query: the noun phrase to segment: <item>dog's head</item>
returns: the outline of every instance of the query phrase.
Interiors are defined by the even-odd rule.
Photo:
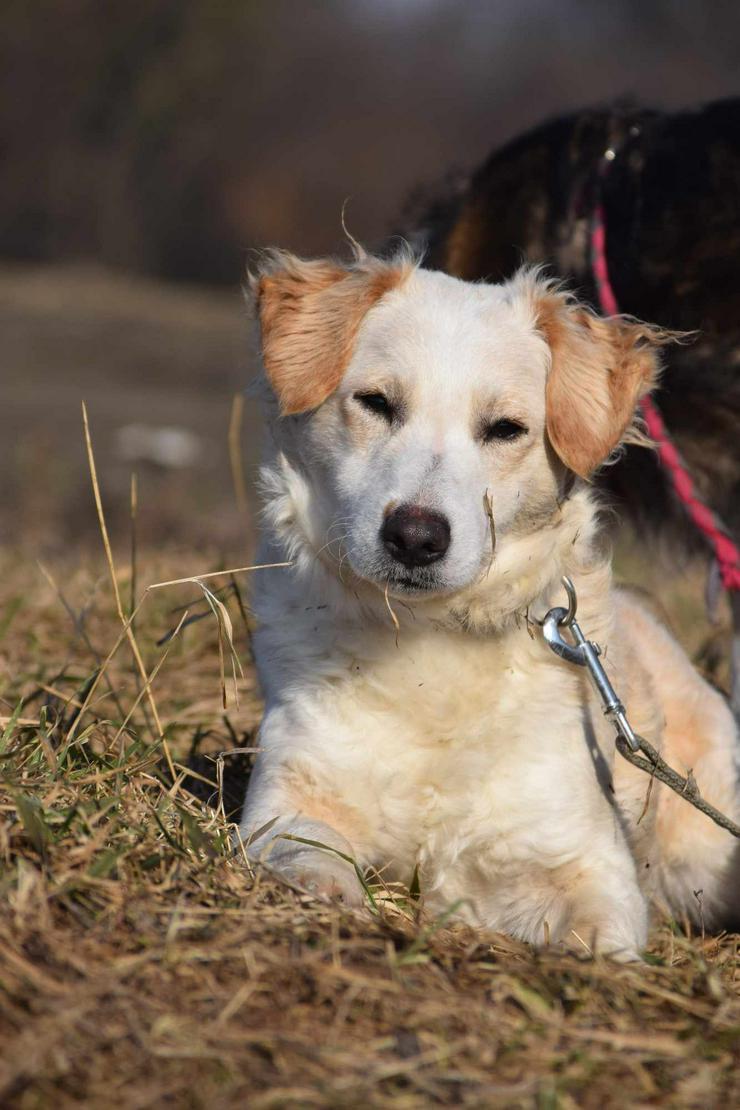
[[[417,597],[456,593],[487,574],[493,547],[546,525],[576,477],[586,478],[631,435],[636,401],[654,385],[657,371],[654,349],[662,334],[640,323],[599,319],[534,270],[524,271],[501,285],[471,284],[421,268],[407,256],[389,262],[364,256],[349,267],[326,261],[307,262],[275,251],[254,279],[266,375],[279,410],[278,439],[301,490],[293,522],[313,551],[397,596]]]

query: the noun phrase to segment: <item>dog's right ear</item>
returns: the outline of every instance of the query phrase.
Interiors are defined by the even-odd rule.
[[[678,334],[624,317],[602,318],[576,302],[571,295],[531,271],[522,276],[522,281],[529,284],[538,328],[548,343],[551,359],[546,388],[546,426],[550,443],[564,464],[576,474],[587,479],[596,468],[605,463],[620,444],[631,443],[650,444],[635,421],[637,403],[656,385],[659,372],[657,348],[680,338]]]
[[[411,269],[409,261],[389,262],[365,256],[349,267],[327,260],[304,261],[282,250],[269,253],[259,272],[251,277],[260,325],[263,361],[267,377],[278,400],[282,415],[299,414],[316,408],[331,395],[340,383],[352,354],[357,332],[366,314],[381,297],[403,281]]]

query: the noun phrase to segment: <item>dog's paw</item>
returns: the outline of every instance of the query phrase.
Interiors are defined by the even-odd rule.
[[[364,893],[354,868],[341,858],[318,852],[302,853],[296,858],[279,866],[278,870],[287,880],[321,900],[339,902],[351,907],[361,907],[364,902]]]
[[[559,947],[580,957],[589,957],[602,956],[619,963],[639,963],[643,961],[639,951],[639,938],[624,931],[611,929],[603,924],[598,928],[583,921],[567,926],[559,940]]]

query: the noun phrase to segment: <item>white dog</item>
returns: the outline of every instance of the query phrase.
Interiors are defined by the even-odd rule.
[[[383,261],[363,255],[348,266],[272,253],[255,279],[274,450],[263,472],[266,529],[260,557],[266,562],[291,560],[291,568],[261,571],[255,603],[259,626],[254,642],[266,709],[241,832],[250,853],[317,892],[358,903],[363,895],[350,859],[408,883],[417,866],[425,904],[433,913],[457,903],[460,917],[540,945],[548,940],[633,958],[646,941],[649,901],[660,900],[676,913],[713,922],[739,906],[733,839],[678,797],[656,784],[644,815],[648,777],[614,754],[614,736],[583,672],[552,655],[535,622],[563,598],[561,575],[574,578],[583,631],[606,648],[606,666],[634,725],[679,770],[690,768],[705,798],[737,816],[737,736],[723,699],[700,679],[665,627],[630,595],[614,589],[588,478],[634,430],[634,405],[656,380],[655,347],[667,337],[641,323],[598,319],[532,270],[501,285],[470,284],[421,268],[409,256]]]

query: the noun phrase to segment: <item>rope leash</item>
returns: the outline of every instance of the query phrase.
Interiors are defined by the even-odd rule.
[[[689,471],[670,437],[659,410],[650,396],[645,396],[639,403],[649,436],[655,443],[660,461],[668,474],[673,490],[695,526],[708,542],[718,566],[722,583],[726,591],[740,590],[740,552],[719,519],[699,497]],[[595,205],[591,225],[591,263],[600,306],[605,316],[619,315],[619,308],[609,276],[606,248],[606,225],[603,205],[600,198]],[[600,177],[604,178],[609,166],[616,156],[616,150],[609,148],[601,160]]]
[[[585,638],[576,619],[577,599],[575,588],[570,578],[563,576],[562,583],[568,596],[568,608],[556,607],[549,610],[542,623],[543,636],[547,644],[556,655],[575,665],[585,666],[603,705],[605,715],[611,718],[617,732],[616,745],[619,752],[630,763],[662,782],[721,827],[740,840],[740,826],[704,799],[690,773],[685,778],[668,765],[656,749],[632,729],[627,718],[625,708],[615,691],[600,661],[601,651],[599,645]],[[573,644],[564,639],[561,631],[564,627],[569,630],[573,638]]]
[[[638,737],[640,748],[647,758],[643,758],[631,750],[621,737],[616,738],[616,746],[621,755],[630,763],[662,782],[711,819],[717,825],[731,833],[736,838],[740,839],[740,826],[705,800],[698,791],[698,786],[692,777],[685,778],[668,765],[653,746],[641,736]]]

